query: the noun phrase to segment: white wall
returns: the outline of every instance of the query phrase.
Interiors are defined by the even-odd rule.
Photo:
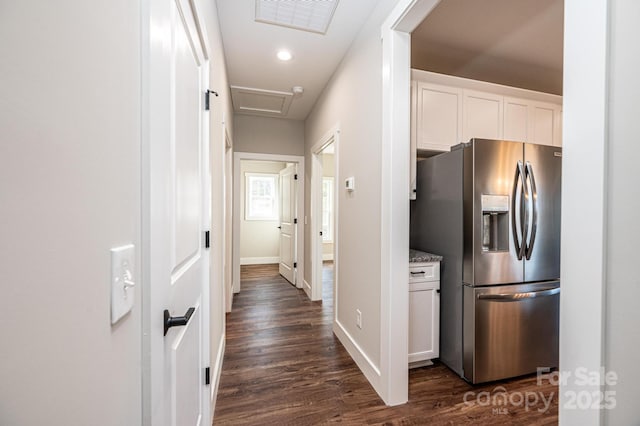
[[[234,152],[242,152],[291,155],[304,155],[304,121],[282,119],[278,118],[264,117],[236,114],[234,120]]]
[[[3,426],[138,425],[141,421],[141,312],[139,303],[115,327],[110,325],[110,248],[133,242],[137,247],[137,265],[140,259],[140,53],[140,2],[127,0],[61,0],[57,1],[2,2],[0,16],[0,226],[0,347],[0,422]],[[140,301],[140,288],[136,286],[135,300]]]
[[[380,367],[381,325],[380,311],[381,273],[379,266],[381,253],[381,166],[382,62],[381,24],[398,0],[381,0],[352,45],[305,122],[305,155],[307,159],[307,182],[311,181],[311,148],[331,128],[340,122],[339,175],[343,177],[354,176],[356,189],[352,195],[343,190],[338,191],[340,235],[337,241],[340,267],[338,273],[338,306],[337,319],[352,339],[351,347],[357,346],[360,357],[356,359],[360,367],[371,379]],[[311,260],[308,254],[305,259],[305,280],[311,282]],[[362,312],[363,329],[355,326],[356,308]],[[309,226],[305,226],[306,253],[311,253],[310,246]],[[310,212],[310,196],[306,196],[306,209]],[[310,195],[310,188],[308,183],[304,192]],[[376,382],[372,382],[375,387],[380,385]]]
[[[240,264],[276,263],[280,260],[272,260],[279,257],[279,242],[280,230],[277,228],[280,224],[278,220],[271,221],[253,220],[246,220],[245,211],[245,205],[246,199],[245,186],[246,182],[245,173],[263,173],[278,174],[278,172],[286,167],[286,163],[282,162],[262,161],[256,161],[242,160],[240,168],[241,184],[240,197]]]
[[[633,0],[610,1],[609,78],[608,121],[609,127],[606,194],[607,198],[605,299],[605,365],[607,370],[616,372],[619,378],[617,384],[606,387],[610,391],[615,391],[616,409],[604,411],[604,423],[612,426],[636,424],[640,421],[640,406],[637,401],[640,378],[637,351],[640,346],[640,308],[640,277],[638,273],[636,250],[640,235],[640,223],[637,218],[640,207],[640,193],[638,163],[640,156],[640,145],[637,141],[640,134],[640,123],[638,119],[640,95],[640,58],[636,41],[640,39],[640,29],[636,23],[640,14],[640,2]]]
[[[0,17],[0,139],[0,268],[2,275],[0,306],[4,321],[0,331],[0,425],[136,425],[141,423],[141,313],[139,304],[115,326],[110,326],[110,248],[131,242],[136,245],[138,266],[140,258],[140,60],[141,30],[140,1],[57,1],[3,2]],[[221,95],[213,100],[211,123],[214,223],[222,217],[218,210],[222,179],[219,164],[223,114],[232,134],[232,112],[215,3],[201,0],[198,6],[207,27],[211,51],[211,87]],[[213,358],[217,355],[225,328],[221,286],[217,276],[212,277],[211,333]],[[212,247],[212,271],[216,270],[221,254]],[[141,300],[138,286],[135,298]]]

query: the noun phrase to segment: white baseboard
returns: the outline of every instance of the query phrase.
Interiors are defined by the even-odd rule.
[[[324,260],[322,261],[334,260],[333,257],[333,253],[326,253],[328,254],[323,254],[322,258]]]
[[[311,298],[312,293],[311,289],[311,285],[305,280],[303,280],[303,289],[309,298],[310,300]]]
[[[280,258],[276,256],[277,257],[249,257],[241,258],[240,261],[240,265],[245,265],[266,264],[273,264],[278,263],[280,262]]]
[[[334,321],[333,327],[333,331],[347,351],[363,373],[379,396],[383,394],[381,390],[382,383],[380,370],[363,350],[339,321]]]
[[[226,334],[222,333],[218,347],[218,352],[216,356],[215,364],[211,370],[211,374],[210,377],[212,378],[211,389],[211,414],[212,418],[215,411],[215,407],[220,379],[225,348],[226,338]]]

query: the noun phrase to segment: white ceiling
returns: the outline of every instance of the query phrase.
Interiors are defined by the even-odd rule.
[[[256,0],[217,0],[218,10],[230,86],[282,92],[291,92],[293,86],[302,86],[305,93],[294,97],[284,118],[302,120],[306,118],[326,84],[335,70],[360,29],[377,4],[379,0],[340,0],[326,34],[319,34],[255,21]],[[276,58],[277,50],[285,48],[292,52],[294,58],[288,62],[282,62]]]
[[[562,94],[563,20],[564,0],[443,0],[412,34],[412,67],[420,69],[558,94]]]
[[[412,66],[415,68],[557,94],[562,92],[563,0],[443,0],[412,34]],[[279,113],[261,113],[255,109],[243,108],[244,113],[276,116],[300,120],[305,119],[361,27],[379,0],[340,0],[326,34],[314,33],[255,21],[256,0],[217,0],[221,28],[230,85],[266,94],[268,90],[287,97],[293,86],[301,86],[305,89],[302,95],[291,96],[291,102]],[[283,48],[290,50],[294,56],[290,62],[281,62],[276,57],[277,51]],[[247,97],[248,102],[258,100]]]

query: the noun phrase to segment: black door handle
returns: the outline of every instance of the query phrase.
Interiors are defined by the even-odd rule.
[[[276,228],[280,229],[283,227],[279,226]]]
[[[195,307],[190,307],[187,311],[184,316],[171,317],[169,310],[164,310],[164,336],[166,336],[169,328],[176,326],[183,326],[187,325],[189,321],[195,310]]]

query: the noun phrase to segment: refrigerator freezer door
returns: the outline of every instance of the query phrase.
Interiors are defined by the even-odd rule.
[[[472,144],[466,149],[465,156],[473,153],[473,161],[465,161],[465,184],[472,187],[472,191],[465,190],[465,233],[472,232],[472,249],[467,251],[465,246],[465,265],[468,261],[469,254],[473,256],[473,267],[472,272],[465,268],[464,283],[472,285],[490,285],[523,282],[523,261],[518,259],[518,254],[514,242],[512,217],[515,213],[511,207],[505,215],[504,227],[499,229],[508,234],[507,238],[497,238],[508,243],[504,247],[498,246],[499,250],[487,250],[487,245],[482,243],[486,238],[483,232],[483,225],[487,211],[483,211],[483,197],[496,196],[513,197],[514,177],[518,164],[523,158],[523,143],[514,142],[474,139]],[[465,244],[470,244],[471,238],[465,234]],[[468,177],[472,176],[472,184]]]
[[[535,205],[531,205],[532,213],[528,235],[527,260],[524,266],[524,281],[529,282],[549,280],[554,280],[560,278],[560,227],[561,205],[561,148],[541,145],[524,144],[524,160],[527,167],[527,178],[530,185],[535,182],[535,195],[532,200]],[[535,207],[535,218],[532,212]],[[533,235],[533,245],[531,245]]]
[[[479,383],[507,378],[536,372],[537,367],[558,367],[559,327],[559,281],[538,283],[477,288],[465,286],[464,291],[465,326],[464,343],[464,378],[473,383]]]

